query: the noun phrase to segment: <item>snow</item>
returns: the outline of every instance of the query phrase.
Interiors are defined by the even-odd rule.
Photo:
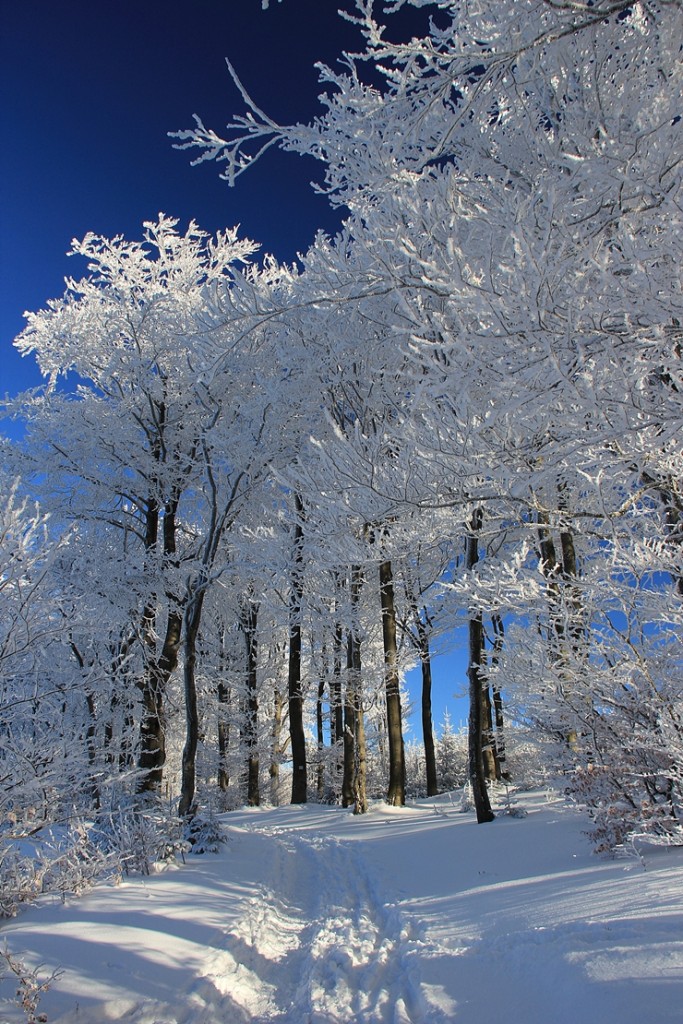
[[[61,903],[47,898],[1,928],[0,942],[45,976],[58,967],[63,972],[39,1003],[50,1024],[242,1024],[247,1021],[286,1024],[341,1024],[347,1022],[494,1024],[501,1022],[568,1024],[671,1024],[683,1020],[683,850],[648,848],[611,861],[594,856],[584,832],[588,822],[550,791],[518,795],[516,801],[527,817],[499,814],[493,823],[477,826],[472,813],[461,813],[447,795],[398,809],[374,803],[368,815],[356,817],[341,808],[311,805],[233,811],[223,818],[229,839],[218,854],[187,858],[187,864],[113,887],[102,885],[85,897]],[[25,1022],[21,1010],[12,1004],[13,987],[7,979],[0,984],[1,1024]]]

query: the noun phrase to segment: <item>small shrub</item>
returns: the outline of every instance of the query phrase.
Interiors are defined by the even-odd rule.
[[[163,811],[160,807],[151,804],[146,806],[132,805],[118,809],[99,821],[96,830],[96,841],[102,850],[115,856],[124,874],[134,873],[151,874],[156,864],[168,861],[179,855],[182,859],[191,846],[182,834],[182,822],[174,815]]]
[[[33,903],[42,890],[42,873],[41,866],[34,857],[23,855],[14,847],[8,845],[0,854],[0,918],[8,918],[15,917],[21,905]]]
[[[220,846],[226,842],[227,838],[221,825],[211,813],[206,818],[196,814],[186,820],[184,831],[184,838],[189,843],[192,853],[196,855],[218,852]]]
[[[50,976],[42,980],[38,977],[40,968],[32,969],[16,956],[10,953],[5,945],[0,951],[0,965],[3,969],[0,977],[14,976],[17,987],[15,993],[14,1003],[20,1007],[25,1016],[27,1024],[46,1024],[48,1019],[46,1014],[39,1012],[38,1008],[40,1000],[43,994],[48,991],[52,984],[63,972],[59,969],[52,972]]]

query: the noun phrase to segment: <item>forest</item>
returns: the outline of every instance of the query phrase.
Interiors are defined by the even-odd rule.
[[[284,266],[232,227],[211,237],[194,222],[183,228],[170,211],[143,225],[139,240],[90,234],[72,244],[77,273],[45,308],[31,313],[14,345],[39,365],[45,385],[2,402],[1,415],[22,425],[22,437],[0,441],[0,912],[8,916],[50,881],[22,858],[17,843],[51,824],[70,822],[81,870],[98,875],[113,848],[129,860],[145,835],[157,851],[211,832],[210,812],[282,802],[340,804],[362,815],[378,796],[400,808],[409,792],[433,796],[446,787],[431,703],[433,657],[465,637],[470,707],[464,773],[479,823],[492,820],[491,785],[514,780],[530,738],[592,820],[595,849],[612,852],[640,836],[660,845],[683,841],[683,354],[681,280],[681,0],[392,0],[348,0],[344,16],[358,28],[358,52],[319,70],[325,111],[310,124],[279,125],[253,101],[230,67],[241,108],[221,135],[201,121],[175,133],[174,144],[198,161],[216,160],[229,186],[274,147],[322,161],[328,200],[345,211],[338,235],[319,234],[296,264]],[[420,769],[407,770],[405,673],[417,665],[422,675]]]

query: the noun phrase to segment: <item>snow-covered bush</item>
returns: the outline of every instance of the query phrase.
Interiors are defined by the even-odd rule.
[[[23,904],[31,904],[42,894],[59,894],[63,900],[68,895],[80,895],[105,878],[117,878],[121,872],[118,860],[112,851],[105,851],[97,843],[93,835],[92,827],[81,821],[77,821],[67,828],[40,829],[34,836],[21,840],[5,837],[0,856],[0,917],[14,917]]]
[[[62,836],[49,842],[39,851],[42,877],[42,892],[59,893],[64,900],[67,895],[81,895],[106,878],[120,878],[121,868],[117,857],[110,851],[103,850],[96,842],[91,826],[81,821],[75,821]]]
[[[577,768],[567,788],[568,795],[588,811],[594,826],[588,833],[598,853],[613,852],[640,838],[657,845],[683,845],[683,782],[680,765],[663,752],[659,769],[651,757],[640,757],[627,765],[629,743],[625,745],[624,759],[614,756],[609,764],[590,763]]]
[[[29,968],[20,957],[9,952],[6,944],[0,951],[0,981],[5,977],[14,977],[16,986],[14,1002],[22,1010],[26,1020],[26,1024],[46,1024],[48,1019],[46,1014],[39,1011],[38,1007],[42,995],[48,991],[54,981],[61,975],[62,971],[58,969],[45,978],[39,977],[39,969]]]
[[[578,524],[574,536],[560,532],[552,546],[544,525],[544,544],[553,551],[556,568],[550,578],[529,561],[520,578],[527,614],[511,624],[495,670],[509,691],[511,711],[533,729],[533,735],[547,744],[547,772],[566,775],[568,795],[587,811],[595,823],[591,836],[598,851],[613,851],[637,837],[664,844],[682,843],[683,835],[683,677],[681,673],[683,624],[681,547],[668,522],[676,523],[675,508],[663,508],[665,493],[654,489],[628,499],[629,514],[609,525],[609,535],[598,541]],[[576,558],[557,562],[562,547],[571,548]],[[542,763],[529,780],[533,785],[542,780]],[[674,506],[677,492],[672,477],[669,499]],[[599,536],[606,526],[595,517],[594,527]],[[629,491],[635,492],[635,481],[624,472]],[[509,760],[514,763],[519,758],[510,742]]]
[[[465,785],[468,775],[468,758],[467,735],[464,728],[456,732],[453,728],[449,714],[445,711],[436,745],[437,775],[440,792],[449,792],[460,788]]]
[[[184,855],[190,848],[190,844],[183,834],[183,822],[172,813],[151,802],[145,806],[134,805],[124,806],[103,817],[96,825],[95,838],[98,846],[107,853],[114,854],[124,874],[137,873],[148,875],[152,873],[156,864]]]
[[[34,858],[21,854],[15,847],[7,845],[0,852],[0,918],[15,917],[22,904],[33,903],[42,890],[42,879]]]
[[[411,799],[426,797],[426,778],[424,745],[413,738],[405,744],[406,789],[406,798]]]
[[[195,814],[186,821],[183,833],[185,839],[188,843],[193,854],[198,855],[206,853],[216,853],[227,840],[225,832],[213,814],[204,815]]]

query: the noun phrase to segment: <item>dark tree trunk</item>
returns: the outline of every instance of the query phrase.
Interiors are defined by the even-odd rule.
[[[247,802],[249,806],[260,806],[260,764],[258,746],[258,685],[257,674],[258,658],[257,633],[258,605],[251,601],[246,601],[240,616],[240,626],[245,639],[246,667],[245,679],[246,683],[246,696],[243,735],[245,742],[247,757]]]
[[[230,721],[223,712],[222,707],[228,704],[230,697],[230,690],[224,683],[219,682],[217,692],[219,706],[218,731],[218,747],[219,759],[217,781],[219,789],[223,792],[227,791],[229,787],[228,757],[230,737]]]
[[[478,824],[493,821],[494,815],[491,808],[485,779],[483,757],[483,745],[482,741],[484,728],[483,692],[484,680],[482,670],[482,661],[484,649],[484,632],[481,612],[470,613],[468,628],[468,642],[469,658],[468,668],[469,690],[469,725],[468,738],[469,772]],[[466,566],[468,570],[473,569],[479,559],[478,544],[478,535],[482,525],[483,518],[482,509],[476,509],[473,515],[466,546]]]
[[[559,648],[564,637],[564,624],[560,606],[561,602],[558,575],[561,568],[557,559],[555,544],[549,526],[547,517],[544,513],[538,512],[538,525],[539,545],[543,574],[547,582],[550,622],[549,637],[554,661],[559,657]]]
[[[497,756],[501,779],[509,779],[509,773],[507,769],[506,758],[505,726],[502,694],[499,683],[494,682],[492,686],[495,724],[495,740]],[[504,627],[503,620],[497,613],[491,616],[494,636],[493,650],[491,659],[493,667],[498,664],[504,640]]]
[[[323,704],[325,689],[325,678],[322,674],[319,682],[316,703],[316,722],[318,763],[317,766],[317,786],[316,786],[318,801],[321,802],[324,797],[325,780],[324,757],[324,727]]]
[[[201,621],[205,590],[203,588],[188,601],[185,612],[184,667],[184,689],[186,720],[186,736],[182,756],[181,779],[181,790],[178,811],[180,817],[185,817],[193,813],[196,779],[196,756],[199,733],[199,721],[197,700],[196,679],[197,640]]]
[[[361,636],[359,614],[359,606],[362,583],[362,569],[358,566],[353,566],[351,573],[351,584],[350,589],[352,628],[350,639],[350,660],[351,664],[350,683],[354,708],[354,745],[353,796],[354,814],[364,814],[368,810],[366,791],[366,747],[362,693],[362,671]]]
[[[353,805],[355,814],[367,813],[366,778],[366,758],[365,735],[362,701],[362,664],[359,613],[359,602],[362,583],[362,569],[358,566],[353,566],[351,570],[350,600],[351,606],[351,627],[348,635],[347,658],[347,685],[344,712],[344,763],[342,787],[342,803],[344,807]]]
[[[183,618],[179,602],[170,594],[164,640],[160,654],[157,658],[155,636],[156,598],[150,600],[143,613],[142,627],[147,653],[145,672],[141,683],[142,705],[138,767],[141,773],[137,787],[138,793],[156,793],[160,790],[165,762],[165,735],[163,715],[163,705],[167,683],[177,665]],[[175,554],[175,535],[178,498],[176,497],[165,505],[163,524],[163,549],[165,562],[170,562]],[[146,518],[145,547],[151,552],[157,545],[159,522],[159,507],[154,500],[150,499],[147,506]]]
[[[585,644],[582,598],[577,584],[579,572],[577,553],[573,534],[567,530],[563,530],[560,535],[560,539],[562,554],[562,576],[566,594],[567,622],[568,639],[574,652],[579,653]]]
[[[385,671],[385,681],[388,737],[389,745],[389,786],[387,794],[387,801],[390,805],[401,806],[405,805],[405,765],[399,673],[398,669],[396,617],[392,566],[390,560],[386,560],[381,563],[379,568]]]
[[[165,733],[163,713],[163,705],[167,682],[177,665],[182,626],[182,614],[176,610],[169,610],[161,656],[156,662],[148,666],[143,683],[142,692],[142,716],[140,728],[140,748],[138,758],[138,767],[142,773],[137,787],[139,793],[156,793],[160,790],[165,762]]]
[[[562,531],[560,535],[562,562],[558,560],[546,513],[538,512],[538,530],[543,572],[547,583],[550,625],[549,630],[549,642],[552,658],[560,679],[565,696],[568,683],[566,668],[569,656],[569,645],[577,646],[582,629],[580,623],[580,601],[575,589],[573,595],[569,596],[570,579],[576,579],[577,563],[573,537],[568,531]],[[566,744],[573,750],[577,750],[578,738],[577,730],[572,724],[565,729]],[[565,600],[563,609],[562,591],[565,587]]]
[[[436,748],[433,731],[432,703],[431,698],[432,681],[431,662],[428,652],[426,656],[421,662],[422,685],[421,700],[421,715],[425,761],[427,796],[435,796],[438,792],[436,753]]]
[[[218,761],[217,784],[222,793],[228,790],[230,781],[228,763],[230,736],[230,722],[227,710],[231,697],[230,688],[224,681],[228,663],[228,657],[225,644],[225,633],[222,627],[219,632],[219,680],[217,686],[217,700],[218,704],[217,719]]]
[[[296,518],[294,532],[294,549],[289,620],[289,658],[288,681],[289,721],[292,761],[292,781],[291,804],[305,803],[307,799],[307,771],[301,676],[301,654],[302,648],[301,607],[303,591],[302,574],[303,552],[303,504],[299,495],[295,495]]]
[[[432,678],[430,648],[428,629],[418,610],[414,606],[414,614],[420,660],[422,681],[421,700],[421,717],[425,758],[427,795],[432,796],[437,795],[438,791],[436,756],[436,749],[433,730],[432,697]]]

